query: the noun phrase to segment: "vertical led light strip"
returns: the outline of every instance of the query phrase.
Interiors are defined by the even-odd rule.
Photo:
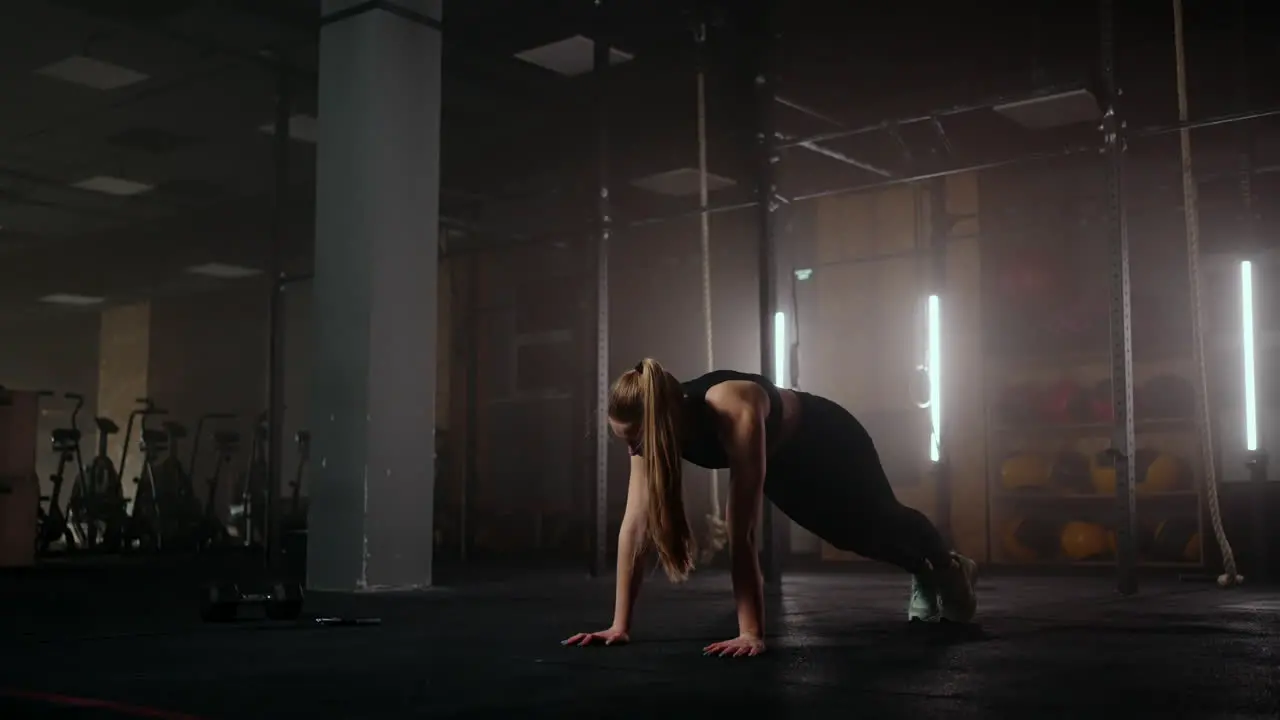
[[[786,364],[787,348],[786,320],[784,311],[775,312],[774,329],[774,381],[776,386],[780,388],[787,388]]]
[[[941,360],[940,305],[939,295],[929,295],[927,302],[927,356],[926,360],[929,382],[929,406],[931,426],[930,448],[929,453],[931,462],[940,462],[941,439],[940,435],[941,425],[941,393],[942,383]]]
[[[1250,261],[1242,261],[1241,266],[1242,334],[1242,347],[1244,378],[1245,439],[1247,450],[1251,452],[1258,450],[1258,440],[1255,359],[1255,331],[1253,293],[1252,265]]]

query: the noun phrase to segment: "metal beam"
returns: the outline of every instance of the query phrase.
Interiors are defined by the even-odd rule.
[[[466,362],[464,392],[464,451],[460,499],[459,558],[464,563],[468,561],[472,548],[472,535],[474,531],[474,504],[473,495],[478,485],[480,444],[478,437],[480,429],[479,404],[480,398],[478,374],[480,366],[480,279],[482,271],[481,258],[473,254],[468,264],[465,317],[471,319],[465,331],[465,352]]]
[[[940,118],[935,117],[931,119],[930,123],[942,147],[944,153],[949,159],[954,153],[953,148]]]
[[[590,567],[592,576],[598,577],[607,572],[608,546],[608,494],[609,490],[607,410],[608,406],[610,345],[609,255],[612,227],[610,194],[608,72],[610,61],[610,45],[607,38],[608,19],[605,0],[595,0],[597,30],[593,50],[593,77],[596,96],[597,129],[596,140],[598,193],[597,198],[597,236],[595,274],[596,345],[595,368],[594,458],[593,527],[593,550]]]
[[[774,99],[779,104],[797,111],[812,118],[819,120],[840,128],[847,127],[844,123],[815,109],[779,95],[776,95]]]
[[[753,68],[756,111],[755,149],[758,234],[758,289],[761,375],[770,376],[774,374],[773,319],[777,305],[776,296],[776,172],[777,156],[775,131],[776,43],[773,24],[779,0],[759,0],[760,12],[759,24],[752,38],[757,62]],[[777,521],[780,515],[767,500],[763,503],[760,556],[762,573],[766,583],[778,583],[781,578]],[[776,384],[786,384],[786,378],[771,377]]]
[[[1185,130],[1192,130],[1273,117],[1280,116],[1280,107],[1273,107],[1208,117],[1198,120],[1181,121],[1174,123],[1148,126],[1130,133],[1130,137],[1140,138],[1151,137],[1175,133]]]
[[[941,170],[863,183],[857,183],[799,195],[790,198],[791,203],[864,192],[964,174],[1064,158],[1076,155],[1096,155],[1101,148],[1093,143],[1066,147],[1055,151],[1040,152],[947,168]],[[1247,112],[1213,116],[1184,123],[1150,126],[1128,133],[1129,138],[1145,138],[1177,132],[1182,129],[1197,129],[1276,116],[1280,115],[1280,107]],[[538,235],[519,235],[515,233],[500,233],[490,228],[491,233],[508,235],[517,241],[510,245],[537,244],[544,242],[561,241],[566,232],[581,232],[580,228],[557,228]],[[659,216],[621,221],[631,228],[645,227],[695,217],[700,213],[701,208]],[[741,211],[757,207],[757,201],[751,200],[711,206],[706,210],[713,214]],[[1280,173],[1280,165],[1254,167],[1253,176]],[[1220,180],[1237,174],[1233,173],[1202,177],[1201,182]],[[508,244],[493,244],[481,249],[491,249]]]
[[[884,177],[892,177],[894,173],[841,152],[824,147],[813,141],[800,141],[798,146],[804,149]],[[841,128],[845,127],[844,123],[809,107],[775,94],[774,101],[782,106],[787,107],[813,118]],[[795,139],[779,134],[779,138],[786,141]]]
[[[813,142],[801,142],[798,147],[857,168],[886,178],[895,176],[892,172],[835,150],[817,144]],[[792,139],[787,136],[779,134],[779,139],[784,141]]]
[[[869,133],[888,130],[893,127],[928,122],[934,122],[942,118],[988,109],[994,106],[1029,99],[1025,97],[1009,97],[1005,96],[977,103],[957,105],[924,114],[894,119],[886,119],[872,124],[790,140],[780,144],[781,148],[800,146],[806,143],[822,142]],[[1131,138],[1146,137],[1174,133],[1184,129],[1195,129],[1280,115],[1280,107],[1224,115],[1193,121],[1154,125],[1128,133]],[[1046,89],[1032,94],[1031,98],[1054,94],[1069,89],[1078,89],[1078,85],[1067,88]]]
[[[266,513],[264,531],[269,569],[277,573],[281,571],[280,495],[283,478],[283,454],[285,387],[283,283],[283,251],[286,240],[289,179],[290,122],[292,114],[292,74],[282,62],[277,71],[277,82],[273,150],[275,184],[268,271],[271,280],[268,301],[268,320],[267,433]]]
[[[955,105],[917,115],[898,118],[889,118],[863,126],[818,134],[781,144],[782,148],[796,146],[808,142],[822,142],[885,130],[891,127],[927,122],[940,118],[988,109],[994,106],[1046,96],[1080,88],[1079,84],[1041,89],[1028,95],[994,97],[980,102]]]
[[[949,168],[937,171],[839,187],[790,197],[791,203],[847,194],[852,194],[973,172],[977,172],[1085,154],[1097,154],[1101,148],[1092,144],[1065,147],[1061,150],[1032,153],[1013,157]],[[1177,132],[1183,129],[1197,129],[1276,116],[1280,116],[1280,108],[1268,109],[1209,117],[1184,123],[1150,126],[1125,134],[1129,138],[1146,138]],[[695,210],[659,217],[630,221],[632,227],[645,226],[689,217],[699,212]],[[711,207],[708,212],[716,213],[737,211],[755,207],[755,201],[750,201]],[[1260,168],[1255,174],[1267,171]]]
[[[926,298],[933,293],[939,296],[943,314],[949,312],[955,305],[949,301],[946,291],[947,279],[947,247],[950,242],[953,228],[953,218],[947,208],[947,179],[938,177],[929,184],[927,197],[928,221],[928,281]],[[947,405],[944,401],[939,459],[932,469],[933,473],[936,507],[935,514],[939,531],[949,544],[953,542],[952,521],[953,497],[948,425],[945,415]],[[930,384],[934,382],[935,369],[930,368]]]
[[[1113,0],[1099,0],[1100,56],[1105,106],[1102,127],[1106,161],[1107,223],[1111,282],[1110,313],[1112,404],[1115,421],[1111,450],[1115,466],[1117,515],[1116,519],[1117,589],[1122,595],[1132,595],[1138,591],[1136,572],[1137,554],[1135,477],[1136,473],[1133,389],[1130,258],[1125,201],[1125,128],[1118,116],[1117,101],[1121,94],[1116,78]]]

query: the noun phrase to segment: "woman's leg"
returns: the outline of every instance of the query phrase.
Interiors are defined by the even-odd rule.
[[[880,502],[865,515],[865,526],[858,532],[852,534],[850,550],[870,559],[895,565],[913,574],[924,573],[935,567],[945,566],[951,559],[950,548],[934,525],[922,512],[901,504],[895,499],[891,502]]]
[[[766,489],[773,501],[790,517],[835,547],[915,573],[949,558],[949,548],[933,524],[923,514],[898,502],[869,432],[846,410],[832,401],[813,395],[801,394],[801,423],[794,439],[772,465]]]
[[[927,516],[900,503],[895,496],[870,435],[852,415],[838,404],[817,396],[802,394],[802,420],[793,444],[785,450],[766,487],[772,500],[791,518],[837,548],[900,567],[915,576],[915,590],[909,614],[926,620],[939,614],[934,599],[939,594],[951,600],[953,620],[972,616],[972,581],[977,567],[969,560],[956,555]]]

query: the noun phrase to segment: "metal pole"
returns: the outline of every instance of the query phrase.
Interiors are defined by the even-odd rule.
[[[944,290],[946,283],[946,247],[950,237],[952,219],[946,205],[946,178],[933,180],[929,187],[929,241],[928,294],[937,294],[941,301],[945,296]],[[935,486],[937,527],[945,539],[951,540],[952,495],[950,465],[945,443],[948,433],[944,431],[939,433],[942,439],[938,461],[933,469]],[[946,425],[945,414],[941,424]],[[944,303],[943,312],[948,311]],[[935,370],[930,368],[931,377]],[[944,402],[943,413],[947,409]]]
[[[696,29],[697,62],[696,85],[700,213],[700,241],[702,305],[706,346],[706,367],[709,372],[715,370],[713,332],[713,326],[710,215],[707,209],[709,202],[708,175],[706,85],[706,43],[707,25],[703,23]],[[709,562],[717,550],[717,529],[721,523],[722,513],[720,494],[719,470],[712,469],[710,481],[710,506],[708,526],[710,540],[705,555],[705,561]]]
[[[597,577],[606,573],[608,550],[608,436],[607,417],[609,382],[609,249],[612,225],[609,183],[609,130],[607,76],[610,59],[610,46],[605,31],[607,26],[604,0],[595,0],[597,30],[593,50],[593,72],[596,96],[597,128],[597,177],[598,189],[597,206],[598,240],[596,258],[596,345],[595,426],[594,430],[595,448],[594,526],[591,574]]]
[[[776,78],[774,74],[774,14],[777,8],[777,0],[760,0],[757,6],[761,15],[754,39],[757,62],[753,79],[756,109],[756,158],[757,208],[759,228],[758,247],[759,315],[761,375],[770,376],[774,374],[773,326],[777,303],[775,298],[776,272],[776,156],[774,119]],[[780,580],[781,572],[775,535],[776,515],[771,504],[766,501],[763,505],[761,555],[762,573],[766,582],[775,583]],[[785,384],[786,378],[772,377],[774,383]]]
[[[470,259],[466,293],[467,299],[465,311],[470,322],[466,331],[466,353],[467,361],[465,383],[464,466],[461,484],[459,550],[460,560],[465,563],[469,559],[471,548],[471,534],[473,530],[473,498],[478,472],[479,391],[478,387],[479,349],[479,319],[480,275],[481,255],[473,255]]]
[[[1099,6],[1100,38],[1100,59],[1105,95],[1105,107],[1102,127],[1106,160],[1106,184],[1108,204],[1108,238],[1111,272],[1110,323],[1114,425],[1112,444],[1116,475],[1117,525],[1117,588],[1121,594],[1130,595],[1137,593],[1136,562],[1136,502],[1133,480],[1135,475],[1132,358],[1130,257],[1124,196],[1124,165],[1125,139],[1124,124],[1117,118],[1117,101],[1121,93],[1116,80],[1113,0],[1101,0]]]
[[[268,264],[268,272],[271,282],[268,306],[269,318],[267,441],[267,481],[265,530],[268,567],[279,571],[281,556],[279,509],[283,463],[284,369],[283,257],[286,229],[286,215],[289,180],[288,170],[290,137],[291,93],[290,71],[281,58],[277,69],[277,86],[273,146],[275,184],[271,246]]]
[[[1256,172],[1254,134],[1248,126],[1242,125],[1240,129],[1239,184],[1245,241],[1250,254],[1260,249],[1257,240],[1257,217],[1254,210],[1253,186],[1254,176]],[[1237,7],[1237,94],[1241,106],[1247,105],[1250,95],[1249,46],[1246,40],[1250,17],[1246,0],[1239,0]],[[1256,564],[1264,577],[1269,577],[1271,565],[1271,552],[1268,540],[1269,526],[1266,499],[1254,503],[1253,524],[1252,531]],[[1260,449],[1247,458],[1245,465],[1250,472],[1250,480],[1255,484],[1265,482],[1267,477],[1267,458],[1265,450]]]

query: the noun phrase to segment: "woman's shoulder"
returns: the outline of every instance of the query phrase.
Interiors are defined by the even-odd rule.
[[[732,370],[714,370],[682,383],[686,394],[691,397],[703,397],[711,388],[723,383],[733,381],[745,381],[767,386],[772,385],[768,379],[760,375]]]

